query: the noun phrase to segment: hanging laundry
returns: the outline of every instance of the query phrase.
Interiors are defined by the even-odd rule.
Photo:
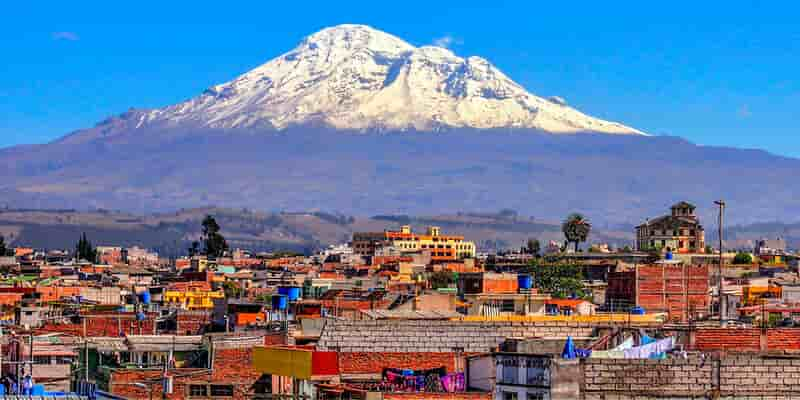
[[[632,348],[634,345],[634,338],[631,336],[624,340],[621,344],[616,347],[611,350],[613,351],[622,351],[626,349]]]

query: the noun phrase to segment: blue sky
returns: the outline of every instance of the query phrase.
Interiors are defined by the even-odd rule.
[[[655,6],[641,1],[589,2],[462,2],[458,3],[408,0],[401,2],[359,1],[247,2],[189,1],[125,2],[8,2],[3,7],[4,23],[0,27],[0,146],[45,142],[133,107],[160,107],[194,96],[213,84],[224,82],[294,47],[305,36],[327,26],[345,23],[367,24],[396,35],[418,46],[444,40],[459,56],[484,56],[531,92],[543,96],[562,96],[573,106],[592,115],[621,122],[650,133],[682,136],[697,143],[766,149],[774,153],[800,157],[800,139],[795,116],[800,105],[800,28],[795,19],[800,13],[800,3],[674,1]]]

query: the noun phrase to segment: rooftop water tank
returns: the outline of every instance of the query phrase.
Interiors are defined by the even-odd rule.
[[[288,297],[288,301],[292,302],[300,299],[302,292],[302,288],[294,286],[278,286],[278,294]]]
[[[283,295],[273,295],[272,298],[272,309],[275,310],[284,310],[287,308],[288,304],[288,300],[287,296]]]
[[[519,289],[531,289],[532,287],[532,276],[527,274],[519,274],[517,278],[518,279],[518,283]]]

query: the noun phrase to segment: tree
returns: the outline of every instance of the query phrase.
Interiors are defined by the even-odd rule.
[[[204,254],[210,257],[222,257],[228,249],[228,245],[224,237],[219,233],[221,229],[214,217],[207,215],[202,222],[202,238],[204,245]]]
[[[566,218],[562,225],[562,230],[568,243],[574,243],[576,253],[577,253],[579,244],[587,241],[591,228],[591,223],[581,214],[577,213],[573,213]]]
[[[243,292],[240,286],[236,283],[232,281],[225,281],[222,286],[225,294],[226,298],[239,298]]]
[[[538,258],[540,255],[541,249],[541,245],[538,239],[534,239],[532,238],[527,241],[526,249],[527,253],[533,255]]]
[[[555,264],[553,265],[540,265],[534,268],[534,286],[541,291],[549,294],[555,298],[564,298],[574,296],[581,298],[587,296],[582,282],[583,278],[582,270],[579,266],[571,264]]]
[[[447,271],[438,271],[433,273],[427,278],[430,284],[432,289],[447,288],[456,281],[454,273]]]
[[[91,242],[87,238],[86,233],[84,232],[76,245],[76,259],[81,260],[86,260],[91,262],[95,262],[97,254]]]
[[[751,255],[748,253],[742,252],[738,252],[735,256],[733,260],[733,264],[740,265],[748,265],[753,263],[753,259]]]
[[[3,235],[0,235],[0,256],[6,256],[8,251]]]
[[[188,250],[190,258],[191,257],[193,257],[199,254],[200,252],[199,246],[199,242],[194,240],[191,244],[191,246]]]

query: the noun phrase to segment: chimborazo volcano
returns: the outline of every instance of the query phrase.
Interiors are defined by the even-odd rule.
[[[392,35],[361,25],[342,25],[322,30],[304,39],[296,48],[226,83],[213,86],[188,101],[158,109],[133,109],[47,144],[0,149],[0,205],[29,208],[104,208],[146,212],[210,205],[268,210],[322,210],[361,215],[382,214],[408,214],[509,209],[553,219],[578,210],[599,223],[628,224],[663,213],[671,203],[684,199],[697,204],[702,215],[711,213],[713,199],[726,198],[733,222],[793,219],[800,209],[800,185],[795,184],[800,161],[754,150],[698,146],[676,137],[654,137],[622,124],[594,118],[572,108],[560,97],[539,97],[527,91],[482,57],[460,58],[448,49],[431,46],[416,47]]]

